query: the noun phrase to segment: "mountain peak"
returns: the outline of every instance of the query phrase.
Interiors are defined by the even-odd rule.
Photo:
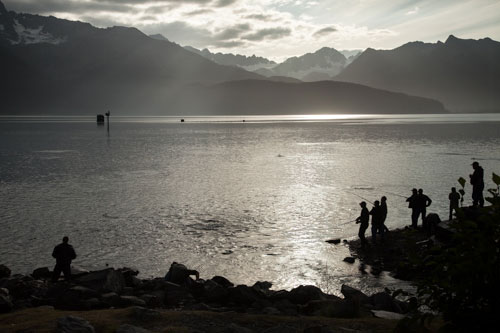
[[[460,39],[456,37],[453,35],[449,35],[449,36],[445,42],[447,44],[459,41]]]
[[[153,35],[149,35],[149,37],[157,40],[164,41],[169,41],[166,37],[161,34],[151,34]]]

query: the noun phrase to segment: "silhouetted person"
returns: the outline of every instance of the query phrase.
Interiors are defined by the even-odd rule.
[[[450,203],[449,208],[449,221],[451,221],[453,216],[453,212],[454,210],[456,214],[458,207],[459,209],[460,194],[457,192],[455,187],[453,187],[452,186],[451,191],[449,194],[449,199]]]
[[[71,278],[71,261],[76,258],[76,254],[73,247],[69,243],[68,245],[69,237],[65,236],[62,243],[56,246],[53,251],[52,255],[56,260],[56,264],[53,272],[52,281],[56,282],[59,278],[62,271],[66,280],[69,281]]]
[[[382,214],[383,214],[382,210],[380,206],[380,203],[377,199],[374,203],[374,207],[372,209],[369,214],[372,215],[372,239],[373,243],[376,243],[376,236],[380,231],[382,240],[383,240],[382,218]]]
[[[426,208],[430,206],[432,202],[432,201],[427,195],[423,194],[423,189],[418,189],[417,201],[418,212],[417,217],[417,223],[418,221],[418,217],[420,213],[422,217],[422,223],[423,225],[425,220],[426,214]]]
[[[382,195],[380,205],[382,213],[381,228],[381,233],[387,232],[389,231],[385,223],[387,216],[388,211],[387,208],[387,199],[384,195],[383,197]]]
[[[412,227],[417,228],[418,220],[418,219],[420,212],[418,208],[417,198],[418,194],[417,189],[413,188],[412,191],[412,195],[405,200],[410,204],[408,206],[412,211],[411,215]]]
[[[366,244],[365,232],[369,225],[369,212],[367,208],[366,207],[366,202],[364,202],[364,201],[359,204],[362,208],[360,216],[356,219],[356,223],[361,225],[360,226],[358,234],[358,235],[361,241],[361,244],[364,245]]]
[[[484,169],[480,166],[478,162],[472,162],[472,166],[474,170],[473,174],[470,175],[470,182],[473,188],[472,195],[473,203],[473,207],[478,207],[476,206],[483,207],[484,205],[484,199],[483,195],[484,185]]]
[[[189,285],[193,282],[190,276],[193,275],[196,277],[196,280],[199,280],[199,275],[198,271],[188,269],[185,265],[173,262],[170,267],[165,277],[166,281],[172,282],[180,285],[185,284]]]

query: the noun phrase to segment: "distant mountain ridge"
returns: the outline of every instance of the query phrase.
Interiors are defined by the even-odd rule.
[[[368,49],[363,53],[341,73],[334,78],[337,80],[361,84],[383,89],[432,98],[443,102],[448,109],[460,112],[487,112],[500,111],[500,43],[489,38],[474,40],[459,39],[452,35],[444,42],[433,43],[411,42],[392,50],[380,50]]]
[[[338,51],[333,48],[324,47],[312,53],[308,53],[301,56],[293,57],[287,59],[280,64],[262,57],[258,57],[254,55],[250,57],[240,55],[217,53],[213,53],[206,49],[201,50],[185,45],[185,49],[189,50],[215,62],[224,65],[237,66],[267,77],[280,76],[293,78],[304,81],[311,81],[332,80],[334,76],[340,73],[356,56],[360,54],[360,50]]]
[[[335,82],[304,83],[292,78],[281,76],[274,76],[268,79],[237,67],[219,65],[162,38],[147,36],[135,28],[117,27],[102,29],[94,27],[89,24],[36,15],[8,12],[0,1],[0,88],[1,114],[94,114],[110,110],[115,114],[156,115],[211,115],[336,113],[409,113],[445,112],[442,104],[433,100],[375,89],[355,84]]]

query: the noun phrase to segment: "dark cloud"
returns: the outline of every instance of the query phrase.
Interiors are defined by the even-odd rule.
[[[240,24],[235,26],[227,28],[220,32],[215,35],[214,38],[218,40],[229,40],[237,38],[251,30],[251,28],[249,24]]]
[[[251,14],[244,17],[247,19],[251,19],[264,21],[268,21],[272,19],[272,17],[271,15],[261,14]]]
[[[231,41],[216,41],[209,45],[210,46],[208,47],[213,46],[220,48],[230,48],[237,47],[245,45],[245,42],[238,40],[235,40]]]
[[[237,2],[239,0],[218,0],[213,4],[217,7],[225,7]]]
[[[327,35],[335,32],[338,31],[335,27],[328,27],[321,29],[315,32],[313,35],[318,37],[321,36]]]
[[[61,0],[18,0],[12,1],[3,1],[8,10],[12,10],[17,12],[21,12],[37,14],[50,14],[56,12],[63,12],[68,13],[83,14],[87,12],[133,12],[134,9],[131,5],[131,3],[106,1],[83,1]]]
[[[291,34],[291,30],[287,28],[284,28],[279,27],[275,28],[268,28],[259,30],[256,32],[252,34],[246,35],[242,37],[243,39],[253,41],[261,41],[267,39],[278,39],[283,37],[288,36]]]
[[[198,10],[194,10],[190,12],[185,13],[184,15],[189,16],[194,16],[204,14],[213,13],[213,10],[211,9],[200,9]]]

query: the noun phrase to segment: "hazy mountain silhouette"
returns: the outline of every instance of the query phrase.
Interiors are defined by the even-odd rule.
[[[183,47],[187,50],[200,55],[210,60],[222,65],[233,66],[237,66],[249,71],[254,71],[261,68],[268,68],[277,64],[275,62],[265,58],[253,55],[249,57],[243,55],[228,53],[214,53],[210,52],[207,48],[200,50],[190,46]]]
[[[203,110],[210,114],[216,114],[221,111],[225,114],[308,114],[345,113],[439,113],[445,111],[441,103],[434,100],[381,90],[350,83],[331,81],[292,83],[278,82],[259,80],[243,80],[239,81],[225,82],[210,86],[194,85],[183,91],[183,96],[172,106],[177,109],[190,110]]]
[[[271,69],[274,75],[288,76],[307,81],[315,81],[329,79],[342,71],[346,64],[347,60],[345,56],[333,48],[324,47],[313,53],[308,53],[299,57],[291,57]]]
[[[330,113],[334,112],[375,113],[444,112],[442,105],[436,101],[383,91],[354,84],[334,82],[302,83],[297,80],[277,75],[269,79],[236,67],[219,65],[166,40],[148,36],[134,28],[116,27],[104,29],[95,28],[89,24],[36,15],[7,12],[0,1],[0,99],[2,103],[0,114],[96,114],[108,110],[121,114],[157,114],[161,115],[208,114]]]
[[[418,42],[408,43],[393,50],[378,50],[368,49],[364,52],[340,74],[334,78],[337,80],[368,85],[373,87],[433,98],[442,101],[449,110],[456,111],[500,111],[500,43],[487,38],[478,40],[469,40],[459,39],[453,36],[449,36],[445,43],[439,42],[434,44]]]

